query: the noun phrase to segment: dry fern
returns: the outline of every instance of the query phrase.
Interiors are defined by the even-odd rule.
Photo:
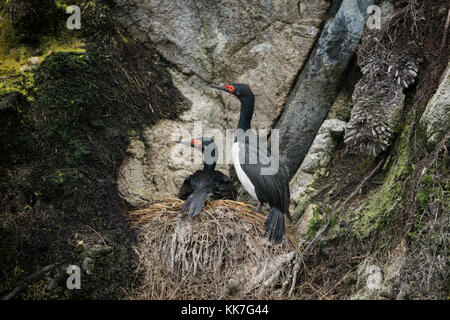
[[[417,1],[411,1],[407,6],[392,17],[381,30],[366,30],[358,50],[358,64],[361,68],[363,76],[356,86],[353,96],[354,106],[352,110],[350,121],[348,122],[344,139],[349,152],[376,156],[387,149],[397,126],[400,121],[405,97],[403,91],[414,83],[419,71],[418,66],[422,60],[420,50],[417,45],[415,27],[422,18],[422,8]]]

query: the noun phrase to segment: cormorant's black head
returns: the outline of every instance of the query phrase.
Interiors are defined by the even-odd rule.
[[[248,85],[244,84],[230,84],[232,85],[227,85],[223,87],[214,85],[210,86],[213,88],[225,91],[235,96],[240,100],[241,104],[241,109],[240,116],[238,124],[238,128],[245,131],[251,128],[251,121],[253,114],[254,110],[254,106],[255,100],[254,95]]]
[[[185,141],[177,141],[179,143],[190,146],[201,151],[202,151],[205,165],[205,170],[210,170],[214,169],[216,164],[217,154],[216,150],[217,148],[215,143],[213,139],[208,137],[203,137],[201,138],[197,138],[193,139],[189,142]]]
[[[248,85],[244,84],[231,84],[223,87],[222,86],[212,85],[210,86],[213,88],[224,91],[233,95],[234,95],[240,99],[240,100],[244,98],[253,98],[254,96],[253,92],[251,90]]]
[[[189,141],[191,142],[185,141],[178,141],[178,143],[186,145],[188,145],[203,152],[207,149],[210,144],[215,144],[213,139],[208,137],[203,137],[201,138],[196,138]],[[213,146],[210,146],[211,150],[213,149]],[[215,145],[214,148],[215,150]]]

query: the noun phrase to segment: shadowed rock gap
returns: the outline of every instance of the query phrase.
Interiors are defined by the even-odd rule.
[[[337,94],[339,86],[338,82],[342,79],[342,75],[348,64],[360,39],[365,22],[366,14],[365,9],[374,1],[366,1],[362,4],[363,12],[359,11],[357,1],[344,1],[333,19],[327,22],[312,54],[309,58],[297,82],[293,93],[289,98],[283,113],[275,128],[280,129],[280,140],[281,160],[287,168],[290,178],[294,175],[306,154],[319,128],[326,116]]]

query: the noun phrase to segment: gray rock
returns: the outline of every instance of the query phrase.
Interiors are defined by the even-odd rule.
[[[92,258],[88,257],[86,257],[83,261],[82,266],[83,269],[88,275],[92,275],[94,266],[94,260]]]
[[[291,200],[296,204],[303,195],[310,185],[314,182],[315,176],[321,168],[325,168],[328,164],[334,151],[336,144],[336,139],[344,134],[346,124],[344,121],[336,119],[328,119],[323,122],[311,146],[300,167],[295,174],[290,183],[291,195]]]
[[[297,230],[297,234],[299,237],[304,234],[307,233],[309,224],[314,215],[314,210],[318,210],[316,209],[320,207],[319,206],[315,204],[309,204],[299,221],[298,223]]]
[[[217,129],[224,133],[225,129],[236,128],[240,105],[236,99],[209,88],[210,83],[222,84],[236,82],[248,83],[256,95],[256,108],[252,123],[252,127],[270,129],[282,110],[293,82],[302,67],[319,34],[329,3],[324,0],[299,0],[294,3],[284,0],[272,0],[256,1],[232,0],[224,2],[209,1],[179,0],[154,1],[150,0],[118,0],[120,19],[134,38],[155,49],[163,59],[169,62],[173,82],[183,95],[192,102],[192,107],[180,117],[179,121],[165,120],[146,130],[144,136],[146,145],[145,156],[138,158],[132,156],[125,158],[119,174],[118,185],[124,199],[135,205],[144,203],[156,197],[176,196],[183,179],[201,166],[187,162],[179,163],[170,156],[178,152],[175,142],[181,137],[188,138],[199,137],[193,132],[195,122],[200,120],[204,131],[199,135],[216,137],[213,133]],[[231,155],[230,149],[223,148],[221,153],[224,160]],[[226,174],[229,169],[229,162],[217,167]]]
[[[438,89],[427,105],[426,109],[421,118],[420,122],[422,127],[425,129],[427,137],[427,141],[430,146],[434,145],[440,142],[443,137],[450,131],[450,62],[449,64],[444,72],[443,77]]]
[[[335,99],[338,92],[341,77],[354,53],[356,46],[360,39],[365,22],[367,7],[374,2],[370,0],[363,1],[349,0],[343,0],[341,5],[334,18],[327,22],[315,48],[308,60],[296,83],[295,88],[290,97],[281,118],[275,127],[280,130],[280,139],[281,159],[288,169],[289,176],[293,177],[305,157],[314,138]]]
[[[105,256],[113,252],[113,247],[107,245],[103,245],[95,244],[91,246],[85,246],[85,255],[92,258],[96,258],[98,257]]]
[[[400,299],[407,288],[401,278],[403,269],[407,260],[407,254],[403,251],[401,252],[397,252],[388,262],[383,265],[377,264],[369,258],[364,260],[358,267],[357,272],[357,282],[356,286],[358,291],[349,298],[355,300],[380,299]]]

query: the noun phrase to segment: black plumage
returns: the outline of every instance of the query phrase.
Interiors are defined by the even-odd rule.
[[[244,84],[233,84],[224,87],[216,86],[212,87],[235,95],[241,101],[241,110],[238,125],[238,129],[235,143],[233,146],[233,162],[239,179],[245,188],[258,202],[258,208],[264,203],[268,204],[270,208],[266,223],[266,235],[270,241],[281,242],[285,233],[284,213],[290,218],[289,209],[290,198],[289,181],[287,173],[284,167],[280,163],[278,158],[270,154],[265,141],[260,141],[251,129],[251,121],[254,110],[254,95],[248,86]],[[270,173],[263,171],[275,163],[277,164],[277,170]]]
[[[217,149],[214,141],[210,138],[203,138],[199,139],[194,139],[189,142],[179,142],[193,147],[202,151],[204,158],[204,169],[198,170],[184,181],[179,191],[179,199],[186,200],[181,210],[181,214],[187,211],[192,216],[198,215],[201,211],[207,198],[214,200],[222,199],[235,200],[237,192],[229,178],[220,171],[215,170],[217,155]]]

